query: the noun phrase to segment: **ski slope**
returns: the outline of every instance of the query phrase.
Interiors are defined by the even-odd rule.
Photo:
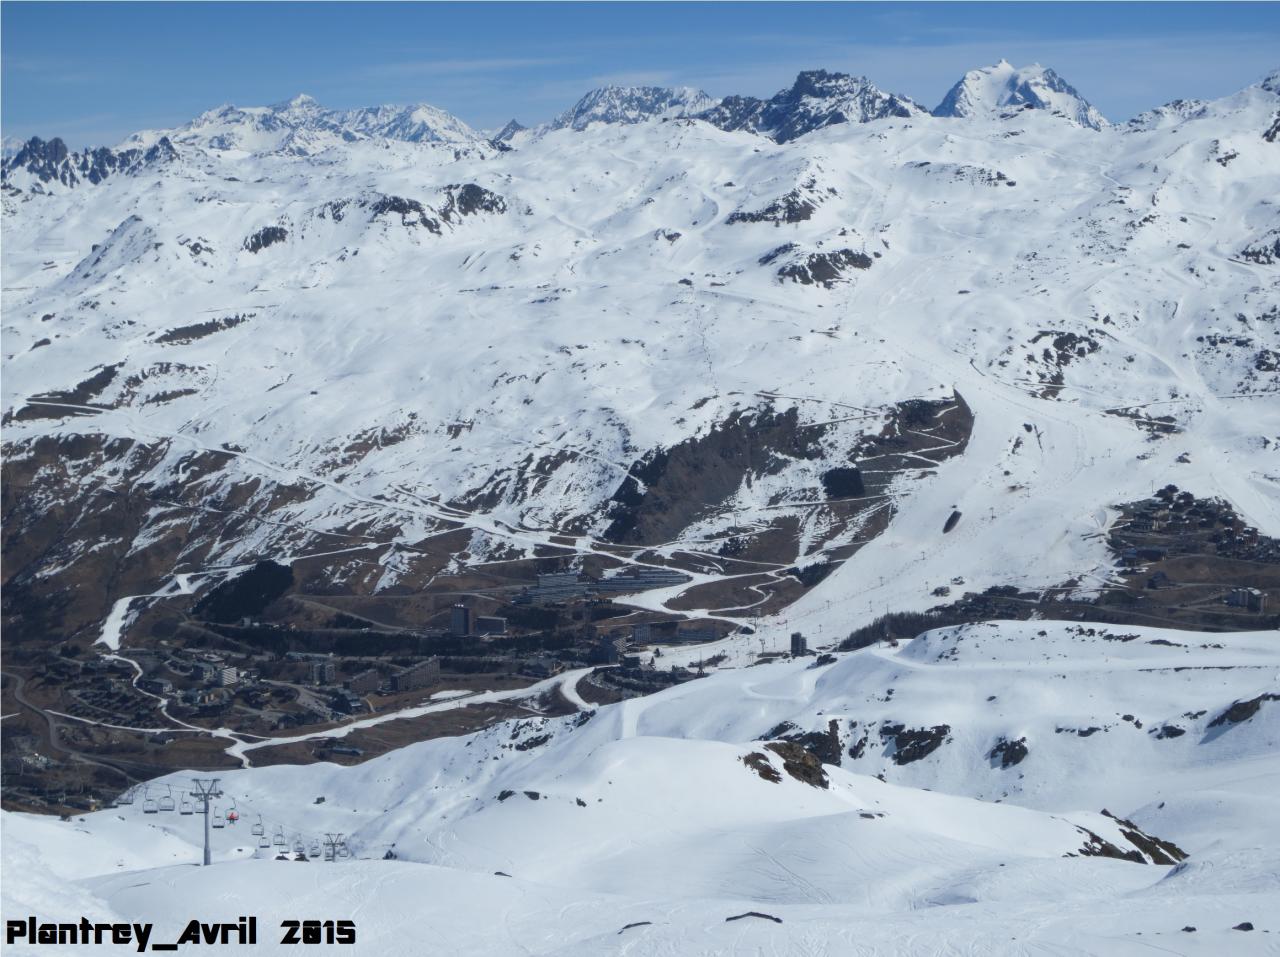
[[[962,953],[1267,953],[1276,932],[1280,705],[1280,658],[1274,633],[1213,635],[1030,621],[940,629],[894,649],[863,649],[819,666],[813,658],[726,670],[666,691],[566,718],[511,721],[467,737],[423,742],[351,768],[325,764],[244,769],[221,776],[242,817],[237,827],[215,831],[215,866],[196,868],[199,818],[142,814],[136,803],[66,821],[9,813],[3,816],[5,871],[32,877],[5,881],[4,917],[31,911],[48,920],[81,912],[156,923],[156,940],[174,939],[191,916],[209,922],[255,913],[266,953],[285,949],[268,938],[281,919],[355,919],[358,953],[417,954],[425,944],[467,954]],[[822,765],[825,787],[792,776],[759,739],[835,729],[839,759]],[[332,831],[347,834],[354,857],[334,863],[278,861],[246,831],[257,820],[307,842]],[[1083,855],[1093,836],[1131,854],[1130,825],[1190,855],[1177,866]],[[947,741],[900,765],[880,731],[948,724]],[[1016,738],[1027,743],[1025,758],[1006,768],[989,755],[994,742]],[[1235,705],[1262,695],[1258,708],[1241,720],[1219,720]],[[152,785],[184,787],[190,775],[175,774]],[[856,759],[849,754],[866,730],[873,740]],[[744,760],[761,755],[776,782]],[[1156,736],[1171,724],[1182,734]]]

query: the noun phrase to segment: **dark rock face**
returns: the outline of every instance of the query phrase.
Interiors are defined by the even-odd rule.
[[[1228,724],[1238,724],[1252,718],[1260,709],[1263,703],[1269,701],[1280,701],[1280,694],[1264,693],[1254,698],[1243,701],[1237,701],[1210,722],[1209,728],[1222,726]]]
[[[822,426],[799,426],[797,410],[781,411],[736,412],[706,436],[690,439],[666,450],[656,449],[632,465],[629,473],[612,497],[609,515],[612,520],[603,537],[610,542],[644,544],[667,542],[704,512],[736,491],[745,475],[774,474],[786,464],[782,457],[816,458],[822,453],[817,443],[825,431]]]
[[[836,467],[824,473],[821,480],[828,498],[851,498],[865,495],[865,487],[861,471],[855,467]]]
[[[785,772],[795,779],[814,787],[825,789],[829,787],[829,780],[822,766],[822,762],[812,753],[799,744],[791,742],[770,742],[765,747],[783,758]]]
[[[0,167],[0,178],[7,181],[15,170],[24,169],[35,176],[41,183],[57,182],[73,188],[83,182],[97,185],[110,176],[122,172],[134,172],[139,168],[177,159],[178,153],[166,136],[146,150],[134,149],[115,151],[108,148],[98,148],[76,153],[70,152],[59,137],[46,142],[34,136],[12,157]]]
[[[951,730],[949,725],[944,724],[926,728],[910,729],[901,724],[885,723],[880,730],[881,738],[892,747],[892,753],[885,752],[897,765],[905,765],[926,757],[947,741]]]
[[[123,362],[102,368],[69,390],[54,391],[32,397],[32,403],[23,407],[12,416],[15,421],[49,418],[57,419],[94,413],[69,407],[88,404],[114,381]]]
[[[472,183],[460,185],[445,186],[446,200],[440,207],[439,214],[444,221],[452,223],[455,217],[467,216],[483,212],[499,214],[504,213],[507,209],[506,201],[502,196]]]
[[[758,265],[768,265],[793,252],[799,248],[797,244],[789,242],[781,245],[771,250],[759,258]]]
[[[513,118],[502,129],[493,139],[494,142],[505,144],[516,134],[527,128]]]
[[[422,204],[418,201],[396,196],[385,196],[374,202],[371,208],[372,215],[376,217],[392,213],[405,217],[424,214],[425,210]]]
[[[1280,231],[1276,231],[1244,248],[1240,253],[1241,258],[1262,265],[1274,265],[1280,262]]]
[[[872,266],[872,259],[864,253],[844,249],[830,252],[814,253],[798,261],[790,263],[778,269],[777,274],[780,280],[789,280],[807,285],[819,285],[825,288],[832,288],[837,282],[844,281],[845,273],[850,269],[866,270]]]
[[[186,344],[216,333],[239,325],[253,317],[254,313],[242,314],[237,313],[231,316],[213,319],[174,328],[157,335],[153,341],[162,344]]]
[[[860,759],[865,754],[867,746],[869,742],[869,734],[863,733],[854,743],[848,751],[849,757],[855,760]]]
[[[811,192],[816,184],[812,179],[802,186],[789,191],[760,210],[751,212],[737,211],[729,215],[725,220],[726,224],[770,222],[776,224],[792,224],[809,220],[818,207],[821,197]]]
[[[908,98],[883,92],[865,78],[816,70],[800,72],[791,88],[780,91],[768,100],[737,96],[728,97],[711,109],[699,114],[698,118],[727,131],[746,130],[764,135],[780,143],[785,143],[827,126],[847,122],[863,123],[890,117],[906,118],[927,112]]]
[[[1022,762],[1027,756],[1029,752],[1025,737],[1014,740],[1001,739],[988,755],[993,765],[997,762],[1002,769],[1006,769]]]
[[[1267,130],[1263,132],[1263,139],[1268,142],[1276,142],[1280,135],[1280,111],[1278,111],[1271,126]]]
[[[295,581],[291,568],[269,561],[261,561],[237,577],[221,583],[197,603],[193,611],[211,621],[221,623],[232,623],[243,617],[256,616],[291,587]]]
[[[1140,861],[1161,865],[1172,865],[1188,858],[1188,854],[1172,842],[1149,835],[1131,821],[1116,817],[1104,808],[1102,814],[1116,821],[1124,838],[1137,848]],[[1131,854],[1125,854],[1125,858],[1132,859]]]
[[[765,754],[758,752],[752,752],[741,759],[746,766],[757,773],[762,779],[771,783],[780,783],[782,779],[781,775],[772,765]]]
[[[438,235],[442,234],[439,221],[429,214],[426,208],[419,201],[396,196],[382,196],[370,206],[373,219],[384,216],[399,216],[401,225],[409,227],[424,226],[428,231]]]
[[[269,226],[261,229],[246,239],[242,247],[247,251],[255,254],[276,243],[283,242],[288,238],[288,230],[280,226]]]
[[[837,720],[831,718],[826,731],[801,732],[797,727],[789,722],[785,722],[766,733],[766,738],[801,747],[823,764],[840,765],[842,750]]]
[[[807,588],[812,588],[823,580],[837,567],[836,563],[822,562],[808,565],[802,568],[798,567],[787,568],[787,574],[792,576]]]

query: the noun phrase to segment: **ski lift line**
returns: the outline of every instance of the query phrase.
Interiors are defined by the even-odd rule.
[[[251,835],[259,840],[259,847],[279,847],[287,849],[292,845],[295,853],[307,853],[307,844],[317,849],[309,856],[318,856],[322,840],[314,833],[288,826],[284,823],[258,815],[258,822],[251,826]],[[225,794],[232,806],[221,812],[217,805],[210,801],[210,828],[223,829],[239,820],[236,798]],[[182,803],[191,806],[191,814],[204,814],[204,799],[200,791],[165,784],[166,792],[181,799]],[[150,787],[143,785],[142,790],[143,798],[143,814],[156,814],[160,812],[163,799],[150,798]],[[128,801],[118,800],[119,804],[133,804],[139,791],[136,787],[120,797],[128,796]],[[346,854],[338,853],[338,857],[351,856],[349,845]],[[224,796],[224,792],[219,791],[210,797]],[[267,836],[267,826],[271,827],[271,837]],[[292,835],[291,840],[285,840],[286,833]]]

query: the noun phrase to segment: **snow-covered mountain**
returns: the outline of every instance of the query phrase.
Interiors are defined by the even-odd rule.
[[[906,97],[881,91],[865,78],[818,70],[801,72],[791,87],[780,91],[768,100],[739,96],[727,97],[716,106],[700,114],[700,118],[724,130],[749,130],[783,143],[830,125],[844,123],[864,123],[889,117],[904,118],[924,114],[925,110]]]
[[[669,88],[649,86],[622,86],[608,85],[589,92],[570,108],[559,115],[546,126],[549,130],[565,129],[584,130],[594,123],[617,124],[632,124],[663,117],[675,117],[696,114],[710,107],[716,102],[704,92],[690,87]]]
[[[1107,120],[1070,85],[1051,69],[1035,64],[1017,69],[1003,59],[994,65],[970,71],[953,87],[932,113],[937,117],[968,117],[1021,109],[1040,109],[1064,117],[1081,126],[1097,130],[1107,125]]]
[[[15,189],[19,181],[30,189],[55,189],[59,186],[72,188],[82,183],[96,184],[115,174],[137,172],[177,159],[177,151],[167,137],[161,136],[148,146],[116,150],[101,148],[76,152],[70,151],[59,137],[46,142],[37,137],[31,138],[4,160],[5,182]]]
[[[126,140],[122,148],[146,147],[163,135],[177,145],[212,150],[258,153],[281,151],[304,155],[363,139],[385,139],[415,143],[430,143],[462,149],[484,149],[489,141],[456,117],[431,105],[383,106],[335,111],[321,106],[311,97],[304,94],[271,106],[242,108],[228,105],[211,110],[179,128],[165,132],[149,131],[138,133]]]
[[[56,192],[40,176],[82,170],[88,159],[44,145],[5,165],[5,402],[9,464],[42,475],[42,495],[68,504],[67,526],[36,534],[49,509],[10,512],[18,580],[39,593],[75,595],[63,613],[67,633],[99,628],[114,601],[161,588],[171,572],[304,553],[326,537],[360,534],[380,558],[323,570],[329,588],[423,587],[443,567],[549,553],[621,567],[640,544],[696,575],[688,595],[659,603],[735,621],[797,601],[812,613],[836,594],[842,622],[938,603],[933,591],[959,575],[975,588],[1107,581],[1115,561],[1103,537],[1121,506],[1169,483],[1227,501],[1265,535],[1280,532],[1274,484],[1276,361],[1277,172],[1265,133],[1280,108],[1280,97],[1261,84],[1154,131],[1087,130],[1040,109],[970,117],[960,139],[953,120],[923,114],[827,125],[782,143],[702,122],[601,124],[504,153],[369,136],[372,121],[317,156],[270,148],[305,124],[270,117],[322,115],[312,104],[238,111],[214,132],[209,114],[168,138],[174,156]],[[208,463],[189,497],[226,496],[275,518],[242,529],[132,502],[116,541],[103,545],[80,514],[121,506],[111,486],[181,491],[195,459]],[[908,442],[861,497],[840,495],[842,469],[870,469],[885,429]],[[80,476],[39,471],[66,436],[89,434]],[[917,401],[930,403],[935,442],[907,423]],[[726,468],[694,480],[699,460],[724,448]],[[792,574],[812,566],[828,576],[810,593]],[[953,509],[965,516],[955,533],[937,533]],[[721,574],[687,557],[713,554]]]

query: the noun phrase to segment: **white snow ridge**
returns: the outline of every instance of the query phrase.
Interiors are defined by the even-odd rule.
[[[282,921],[353,921],[356,941],[310,949],[359,955],[569,955],[1269,954],[1280,948],[1280,91],[1276,75],[1221,100],[1177,101],[1112,125],[1053,69],[1000,64],[966,73],[932,112],[861,77],[811,69],[769,100],[654,87],[603,87],[547,123],[482,133],[432,105],[331,111],[305,95],[268,107],[218,107],[173,130],[140,132],[115,149],[71,150],[58,138],[3,146],[5,561],[3,921],[23,923],[4,954],[139,953],[138,944],[32,944],[25,921],[152,924],[151,944],[176,942],[189,923],[257,922],[256,954],[292,953]],[[393,674],[435,640],[444,680],[383,710],[300,722],[280,701],[321,699],[325,678],[263,681],[252,709],[235,687],[306,639],[342,634],[360,667]],[[270,560],[293,576],[283,603],[215,620],[200,610],[218,588]],[[201,867],[202,816],[149,803],[216,775],[223,789],[209,867]],[[457,601],[511,616],[505,636],[442,627]],[[622,661],[590,658],[581,644],[617,635],[630,642]],[[195,650],[209,666],[209,688],[179,673]]]

